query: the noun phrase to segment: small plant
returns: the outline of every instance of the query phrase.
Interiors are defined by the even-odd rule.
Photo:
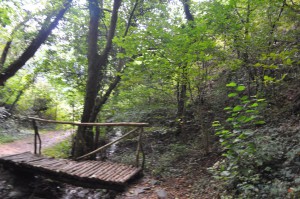
[[[223,180],[228,185],[236,187],[244,191],[251,190],[251,191],[255,190],[255,186],[252,185],[258,181],[259,177],[256,171],[255,164],[252,163],[257,161],[255,156],[256,152],[256,148],[255,144],[251,139],[254,134],[254,130],[257,125],[261,125],[265,123],[259,114],[263,106],[264,99],[259,99],[255,96],[251,97],[242,94],[246,87],[243,85],[237,85],[234,81],[226,85],[232,91],[227,96],[232,99],[234,105],[223,108],[225,109],[229,115],[226,120],[226,125],[222,125],[220,121],[214,121],[212,125],[216,129],[216,134],[220,139],[221,146],[224,148],[223,156],[227,158],[216,167],[218,168],[213,168],[212,170],[217,178]]]
[[[66,158],[70,157],[71,145],[71,141],[68,139],[65,140],[49,148],[45,149],[44,149],[42,153],[47,156],[58,158]]]
[[[0,137],[0,144],[5,143],[7,143],[15,141],[17,139],[13,136],[4,134],[1,134]]]

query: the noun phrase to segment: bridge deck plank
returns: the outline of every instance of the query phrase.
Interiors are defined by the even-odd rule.
[[[79,162],[71,160],[63,159],[56,159],[33,154],[29,152],[24,153],[1,157],[0,158],[0,163],[7,166],[33,173],[34,174],[43,175],[52,179],[71,184],[84,187],[95,188],[104,188],[108,189],[121,190],[125,189],[128,184],[133,180],[141,175],[142,169],[134,167],[134,166],[116,163],[105,161],[107,162],[93,161],[83,161]]]

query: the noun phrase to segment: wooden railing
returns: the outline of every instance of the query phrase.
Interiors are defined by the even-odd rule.
[[[71,122],[61,121],[47,120],[39,118],[32,117],[28,117],[28,119],[32,120],[32,123],[34,131],[34,154],[41,154],[42,142],[38,129],[37,123],[36,121],[48,123],[65,124],[67,124],[77,126],[91,126],[89,127],[98,126],[112,126],[137,127],[135,129],[125,134],[119,138],[84,155],[76,158],[76,160],[80,160],[84,158],[88,157],[106,149],[112,145],[122,140],[136,132],[139,132],[137,136],[138,136],[138,139],[136,153],[136,166],[139,167],[140,158],[140,154],[142,154],[142,162],[141,167],[144,168],[145,162],[145,156],[143,148],[142,138],[144,131],[143,127],[146,127],[150,125],[147,123],[124,122],[114,123],[87,123]]]

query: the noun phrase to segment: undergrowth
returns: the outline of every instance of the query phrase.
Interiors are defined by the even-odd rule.
[[[265,100],[255,99],[249,100],[247,96],[240,96],[240,92],[228,93],[229,98],[238,97],[238,100],[233,101],[234,106],[225,108],[228,114],[227,120],[222,124],[218,121],[214,121],[213,125],[216,129],[216,134],[219,138],[220,143],[223,149],[224,160],[218,162],[210,169],[212,173],[219,181],[223,182],[222,192],[221,190],[222,198],[293,198],[300,198],[300,171],[299,167],[300,163],[300,129],[298,125],[292,125],[292,123],[284,123],[277,125],[265,123],[261,117],[262,113],[266,111],[266,107],[259,103]],[[243,87],[238,86],[234,83],[231,83],[226,86],[233,87],[236,91]],[[239,90],[244,91],[244,88]]]
[[[70,157],[71,146],[72,146],[70,138],[65,140],[51,147],[47,148],[42,151],[43,155],[50,156],[48,157],[62,158],[66,158]]]
[[[16,140],[17,138],[14,136],[9,135],[5,134],[1,134],[0,137],[0,144],[12,142]]]

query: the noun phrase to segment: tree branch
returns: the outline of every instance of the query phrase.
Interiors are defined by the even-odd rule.
[[[0,71],[2,70],[6,60],[8,53],[9,50],[11,46],[12,40],[11,40],[7,41],[7,42],[2,53],[0,60]]]
[[[111,49],[112,45],[112,40],[115,34],[116,27],[117,23],[118,15],[118,11],[121,4],[122,0],[114,0],[114,4],[112,13],[110,25],[108,37],[107,38],[107,42],[104,50],[102,56],[106,56],[107,58],[107,55]]]
[[[139,0],[136,0],[136,1],[133,8],[131,14],[130,12],[130,16],[127,23],[126,29],[123,36],[125,36],[123,37],[127,36],[129,29],[130,28],[132,19],[134,15],[134,13],[137,7],[138,3]]]
[[[44,24],[41,28],[38,34],[35,39],[33,39],[29,46],[26,48],[22,55],[5,69],[4,69],[0,75],[0,86],[3,86],[6,81],[11,77],[15,75],[16,72],[24,66],[29,59],[33,57],[36,52],[39,48],[46,40],[51,33],[54,28],[58,25],[58,23],[63,17],[65,13],[69,8],[71,5],[72,0],[67,0],[63,7],[58,13],[53,21],[49,24],[48,24],[46,20]]]
[[[190,11],[190,0],[182,0],[183,5],[186,18],[188,21],[194,21],[194,18]]]

